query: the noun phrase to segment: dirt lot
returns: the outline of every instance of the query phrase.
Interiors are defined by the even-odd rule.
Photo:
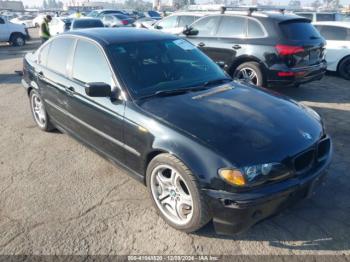
[[[230,237],[223,237],[215,234],[211,224],[196,234],[187,234],[176,231],[165,224],[157,215],[152,207],[145,188],[126,174],[66,135],[58,133],[45,133],[36,128],[30,113],[27,96],[20,83],[20,77],[13,71],[20,70],[25,50],[1,45],[0,50],[0,142],[0,254],[255,254],[350,254],[350,185],[349,180],[350,158],[350,82],[328,74],[322,81],[304,85],[298,89],[280,89],[278,90],[314,108],[324,117],[329,134],[333,137],[335,146],[334,159],[327,182],[312,199],[306,200],[276,216],[255,226],[246,233]],[[37,43],[33,42],[24,49],[34,48]]]

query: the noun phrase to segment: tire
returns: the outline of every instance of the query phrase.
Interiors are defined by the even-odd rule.
[[[242,80],[254,85],[262,87],[264,83],[264,80],[261,68],[258,62],[246,62],[242,64],[241,64],[237,67],[233,73],[233,78],[236,79]],[[245,72],[249,74],[248,72],[253,72],[254,74],[254,79],[250,79],[250,74],[249,76],[244,73]]]
[[[23,35],[19,33],[17,33],[13,34],[10,38],[10,43],[14,46],[24,46],[25,44],[25,37]]]
[[[178,159],[172,155],[168,154],[161,154],[152,159],[147,168],[146,179],[146,183],[155,208],[160,215],[169,225],[178,230],[186,232],[192,232],[196,231],[208,223],[211,219],[211,217],[205,195],[201,191],[197,179],[187,167]],[[165,182],[169,183],[175,176],[176,189],[162,191],[162,184],[165,188]],[[176,212],[170,212],[169,209],[170,205],[165,202],[174,203]],[[190,207],[187,203],[192,203],[191,209]],[[176,213],[177,215],[172,216],[172,213]],[[167,193],[169,197],[164,197]],[[177,193],[179,196],[172,195]],[[192,202],[188,201],[191,197]],[[169,178],[164,176],[168,174]],[[173,170],[174,174],[170,171]],[[172,170],[166,170],[170,168]]]
[[[40,95],[35,89],[31,90],[29,97],[30,99],[30,106],[33,118],[38,127],[43,131],[49,132],[55,129],[53,125],[50,121],[48,114],[47,114],[43,100]],[[41,101],[41,106],[39,111],[38,107],[39,109],[38,103],[37,105],[38,100]]]
[[[339,65],[338,70],[339,75],[345,79],[350,80],[350,57],[346,57],[348,58],[343,59]]]

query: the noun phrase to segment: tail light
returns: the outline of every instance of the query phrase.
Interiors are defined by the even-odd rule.
[[[123,25],[128,25],[129,21],[128,23],[128,20],[123,20],[121,21]]]
[[[303,52],[305,51],[303,47],[297,46],[281,45],[277,45],[275,46],[276,48],[278,53],[283,56],[292,55]]]

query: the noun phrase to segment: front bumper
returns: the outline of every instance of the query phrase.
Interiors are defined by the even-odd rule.
[[[280,67],[274,68],[270,68],[268,76],[267,83],[269,87],[288,86],[294,86],[322,79],[326,72],[327,66],[327,62],[323,62],[313,66],[304,67],[300,68],[278,68]],[[285,74],[285,76],[279,76],[279,73]]]
[[[208,197],[211,209],[215,231],[219,234],[227,234],[229,235],[245,231],[258,222],[277,213],[296,202],[311,196],[319,185],[322,184],[327,174],[327,170],[330,164],[332,156],[332,150],[324,164],[309,174],[299,177],[292,178],[273,184],[269,185],[264,188],[241,193],[232,193],[224,191],[204,189],[204,191]]]

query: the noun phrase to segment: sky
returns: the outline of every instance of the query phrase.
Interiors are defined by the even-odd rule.
[[[34,5],[38,6],[42,4],[43,1],[41,0],[22,0],[25,6],[26,5],[30,5],[30,6]],[[288,4],[289,0],[273,0],[273,2],[281,4]],[[350,4],[350,0],[341,0],[340,2],[345,5],[349,5]],[[304,3],[307,4],[311,3],[315,0],[301,0],[302,4]],[[204,2],[208,2],[208,0],[196,0],[197,3]],[[63,2],[69,2],[69,0],[60,0]],[[153,0],[146,0],[151,2]],[[104,0],[100,0],[102,1]],[[322,3],[322,0],[321,1]]]

